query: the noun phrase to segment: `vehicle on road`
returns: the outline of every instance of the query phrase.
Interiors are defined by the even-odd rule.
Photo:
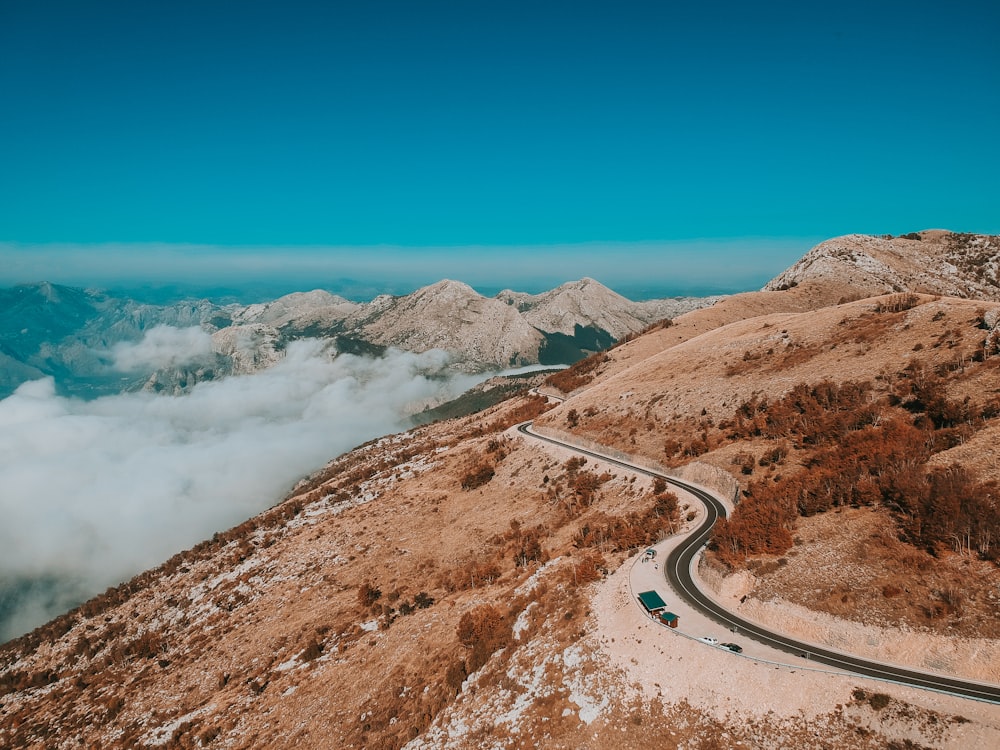
[[[729,642],[724,643],[720,643],[721,647],[728,649],[735,653],[742,653],[742,647],[737,644]]]
[[[719,642],[716,638],[709,636],[704,636],[706,637],[701,637],[696,640],[698,640],[709,645],[715,646],[719,646]]]

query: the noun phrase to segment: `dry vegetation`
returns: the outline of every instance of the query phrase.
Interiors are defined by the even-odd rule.
[[[882,628],[893,628],[903,624],[915,631],[927,631],[970,638],[1000,638],[1000,594],[994,586],[976,584],[998,579],[995,564],[969,555],[947,554],[933,555],[900,539],[895,520],[871,507],[847,507],[799,520],[796,526],[792,547],[780,557],[751,557],[746,564],[757,580],[753,595],[760,600],[793,602],[806,608]]]
[[[604,352],[599,352],[575,363],[569,367],[546,377],[546,383],[555,387],[564,393],[570,393],[592,382],[598,375],[600,365],[610,361],[608,355]]]
[[[963,466],[925,467],[932,455],[968,439],[1000,414],[1000,397],[975,406],[968,400],[950,400],[944,388],[944,378],[915,360],[893,381],[890,393],[869,383],[799,385],[775,403],[755,399],[741,404],[733,421],[719,424],[729,440],[761,438],[776,445],[757,460],[763,466],[782,466],[792,451],[801,469],[750,482],[730,521],[720,521],[713,536],[713,547],[728,565],[741,565],[747,557],[763,553],[782,554],[789,548],[796,518],[845,506],[876,506],[888,509],[896,520],[900,535],[913,546],[935,552],[945,548],[995,561],[1000,553],[995,537],[1000,526],[1000,483],[979,481]],[[741,465],[742,474],[754,473],[751,455]]]
[[[893,605],[878,608],[878,621],[938,630],[955,629],[972,636],[994,633],[983,625],[1000,614],[988,593],[995,588],[1000,522],[1000,474],[988,450],[979,450],[980,463],[967,445],[988,445],[1000,431],[1000,358],[990,345],[983,304],[908,293],[899,293],[802,314],[773,316],[736,323],[680,343],[585,390],[541,422],[667,465],[681,466],[696,458],[728,471],[741,481],[741,502],[731,520],[718,525],[713,544],[717,558],[731,570],[754,564],[763,581],[780,570],[804,582],[803,589],[831,594],[796,600],[858,621],[874,614],[868,603],[876,596]],[[886,518],[894,541],[866,559],[874,571],[860,582],[830,570],[810,570],[803,558],[789,557],[802,519],[843,508],[870,508]],[[924,580],[903,597],[876,581],[912,577],[917,570]],[[959,596],[951,571],[957,567],[966,575]],[[858,586],[871,586],[845,599],[843,593]]]
[[[696,458],[741,480],[741,504],[714,535],[714,564],[754,574],[759,600],[787,601],[847,619],[975,637],[999,637],[1000,603],[996,592],[1000,498],[1000,467],[974,459],[1000,442],[1000,341],[983,316],[999,306],[901,291],[870,300],[845,281],[819,286],[807,280],[780,291],[741,296],[662,325],[548,378],[548,384],[572,396],[560,407],[526,393],[477,414],[373,441],[332,462],[272,509],[99,596],[76,610],[0,648],[0,746],[72,748],[433,747],[856,747],[860,748],[973,747],[1000,733],[996,721],[969,721],[954,711],[906,702],[895,688],[875,690],[731,660],[721,672],[714,653],[629,651],[642,645],[648,617],[615,632],[600,631],[599,623],[632,621],[632,599],[621,586],[621,563],[634,551],[676,530],[685,506],[664,485],[524,440],[507,429],[529,418],[661,464],[680,467]],[[996,239],[954,235],[942,239],[965,272],[996,283]],[[806,692],[801,708],[784,710],[780,689]],[[894,243],[930,243],[925,232]]]
[[[559,462],[497,432],[546,408],[544,399],[523,397],[471,418],[373,442],[333,462],[275,508],[180,555],[3,648],[0,661],[0,745],[13,747],[48,746],[75,747],[78,739],[108,747],[166,746],[277,747],[334,738],[337,747],[399,747],[425,730],[462,687],[497,652],[508,654],[517,633],[523,640],[537,624],[551,619],[560,638],[574,639],[583,604],[574,592],[600,577],[636,545],[663,536],[676,522],[676,499],[661,486],[653,488],[569,461]],[[291,711],[278,726],[265,721],[279,706]],[[338,697],[317,717],[315,702],[325,695]],[[544,578],[524,588],[546,563]],[[295,708],[287,709],[290,693],[296,693]]]

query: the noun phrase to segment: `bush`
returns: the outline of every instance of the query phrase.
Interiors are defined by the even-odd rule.
[[[322,648],[316,639],[312,639],[304,650],[301,652],[300,657],[304,662],[310,662],[322,655]]]
[[[456,631],[459,642],[464,646],[472,650],[467,665],[467,672],[472,673],[485,663],[493,653],[508,644],[512,636],[512,632],[503,615],[497,608],[490,604],[484,604],[464,613],[460,619]]]
[[[467,472],[461,479],[461,488],[464,490],[472,490],[482,486],[489,482],[495,475],[495,471],[493,466],[484,463],[476,466]]]
[[[361,585],[358,592],[358,601],[361,606],[367,608],[373,606],[382,595],[381,590],[367,582]]]
[[[434,604],[435,599],[425,592],[421,591],[414,598],[414,602],[417,608],[424,609],[429,607]]]
[[[610,361],[610,357],[605,352],[599,352],[578,362],[567,368],[547,377],[545,382],[557,388],[564,393],[569,393],[591,382],[596,375],[596,370],[600,364]]]
[[[901,312],[914,308],[919,302],[919,297],[913,293],[902,293],[889,296],[878,302],[875,309],[877,313],[894,312]]]

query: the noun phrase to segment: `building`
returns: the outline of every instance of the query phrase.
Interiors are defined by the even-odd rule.
[[[672,628],[676,628],[678,625],[679,618],[677,614],[667,611],[662,611],[659,615],[659,620],[665,624]]]
[[[638,594],[638,600],[647,612],[654,617],[660,612],[666,609],[666,603],[656,591],[647,591]]]

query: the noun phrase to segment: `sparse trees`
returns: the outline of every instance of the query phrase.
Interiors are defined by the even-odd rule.
[[[994,539],[998,526],[998,490],[995,483],[976,483],[968,472],[958,467],[924,469],[931,455],[954,445],[993,409],[990,403],[976,407],[968,397],[958,400],[949,397],[942,374],[918,361],[912,361],[892,382],[888,397],[876,398],[873,384],[820,382],[814,385],[800,384],[772,404],[756,397],[742,404],[733,423],[729,425],[731,438],[760,437],[783,440],[760,456],[761,467],[783,461],[790,449],[789,440],[800,450],[811,449],[802,460],[805,471],[750,484],[745,491],[746,498],[729,520],[721,521],[713,532],[713,547],[728,564],[739,565],[749,556],[766,553],[779,554],[790,544],[788,533],[797,515],[809,515],[842,506],[884,505],[895,514],[903,536],[913,544],[931,549],[944,546],[994,559],[997,555]],[[741,454],[737,463],[748,464]]]

